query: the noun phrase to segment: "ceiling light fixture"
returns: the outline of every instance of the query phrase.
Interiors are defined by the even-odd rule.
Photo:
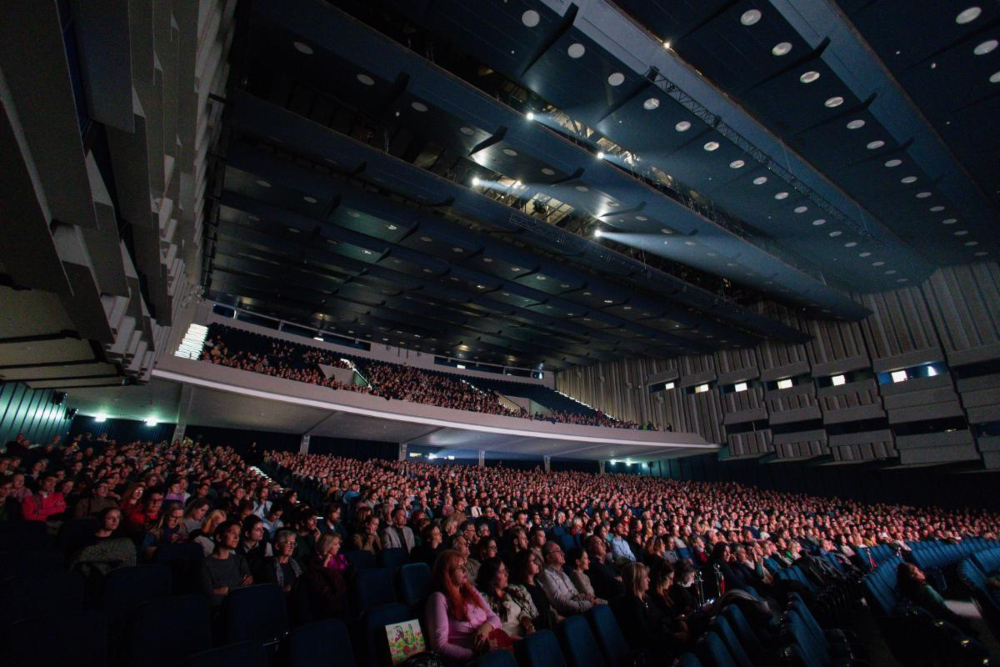
[[[1000,71],[997,71],[989,77],[989,82],[992,83],[1000,83]]]
[[[586,50],[585,46],[579,43],[575,43],[570,45],[567,49],[567,53],[571,58],[576,59],[581,58],[585,54]]]
[[[621,85],[625,80],[625,75],[619,72],[614,72],[609,76],[607,80],[609,85],[616,87]]]
[[[532,28],[537,26],[540,21],[540,14],[534,10],[527,10],[522,15],[521,19],[523,24],[527,27]]]
[[[459,128],[460,133],[461,133],[467,136],[470,136],[474,134],[474,130],[472,128],[465,126]]]
[[[691,125],[690,121],[679,121],[675,126],[675,130],[678,132],[684,132],[690,129]]]
[[[998,44],[998,40],[994,39],[990,39],[981,43],[975,47],[974,54],[978,56],[989,54],[997,48]]]
[[[813,227],[814,226],[821,226],[825,224],[827,220],[823,219],[817,219],[812,222]]]
[[[928,191],[923,191],[916,194],[916,198],[920,199],[924,199],[929,197],[933,194],[932,193]]]
[[[789,193],[784,191],[778,193],[773,196],[777,200],[781,200],[786,199],[789,195]]]
[[[756,178],[751,182],[755,185],[762,185],[766,183],[768,179],[766,176],[760,176]]]
[[[358,81],[364,85],[369,86],[373,86],[375,82],[373,78],[368,75],[363,73],[359,73],[356,77]]]
[[[596,229],[594,232],[594,236],[595,238],[599,238],[603,236],[603,231],[600,229]]]
[[[911,184],[917,181],[917,177],[913,176],[908,176],[901,179],[901,183],[906,184]]]
[[[870,150],[875,150],[880,148],[884,146],[885,142],[881,140],[875,140],[867,144],[867,148]]]
[[[741,24],[748,27],[756,24],[760,20],[762,15],[760,11],[756,9],[752,9],[742,13],[740,20]]]
[[[741,168],[745,166],[745,162],[743,160],[737,159],[739,160],[735,160],[729,164],[729,167],[733,169],[737,169]]]
[[[549,176],[555,175],[555,171],[553,169],[546,167],[545,167],[541,169],[542,173]]]
[[[955,218],[947,218],[949,219],[942,220],[942,224],[947,225],[955,224],[958,220]]]
[[[515,157],[519,154],[513,149],[509,148],[505,148],[501,151],[506,155],[511,157]]]
[[[292,44],[296,50],[305,55],[313,55],[314,51],[311,46],[302,42],[296,41]]]
[[[847,125],[848,130],[853,130],[862,128],[867,123],[861,119],[851,120]]]
[[[532,121],[535,119],[535,115],[533,112],[529,111],[526,115],[527,120]]]
[[[585,192],[589,191],[589,187],[582,185],[579,185],[575,186],[575,189],[580,192]]]
[[[657,98],[649,98],[643,103],[643,107],[647,110],[654,110],[659,107],[661,101]]]
[[[803,205],[796,207],[793,211],[794,213],[799,214],[803,213],[807,211],[808,211],[808,207]]]
[[[773,47],[771,51],[774,56],[779,57],[783,56],[787,54],[792,50],[793,46],[790,42],[780,42]]]
[[[829,236],[834,238],[839,236],[842,235],[842,231],[836,230],[829,233]]]
[[[426,105],[419,101],[415,101],[411,103],[411,107],[415,110],[419,112],[425,112],[429,109]]]
[[[902,159],[892,159],[885,162],[884,166],[888,168],[893,168],[898,166],[902,164]]]
[[[474,186],[478,186],[481,184],[481,180],[477,177],[473,177],[472,181],[472,185]]]
[[[824,102],[824,105],[829,108],[834,108],[839,106],[843,104],[844,98],[840,96],[835,96],[828,99]]]
[[[257,185],[258,185],[265,188],[270,188],[272,185],[268,182],[264,180],[256,180]]]
[[[314,204],[318,202],[319,201],[315,198],[310,196],[304,196],[303,198],[307,203]]]
[[[800,81],[804,84],[808,84],[814,82],[820,78],[820,73],[816,71],[807,71],[800,76]]]
[[[717,150],[720,146],[719,142],[714,141],[710,141],[704,144],[704,150],[711,152]]]
[[[596,156],[598,160],[602,160],[605,158],[605,154],[603,151],[599,151],[596,155]]]
[[[981,8],[977,6],[972,6],[960,12],[956,17],[955,22],[961,25],[967,24],[973,21],[979,17],[981,13]]]

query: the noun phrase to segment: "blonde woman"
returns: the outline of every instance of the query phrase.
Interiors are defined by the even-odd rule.
[[[215,546],[213,538],[216,528],[221,524],[226,521],[226,513],[218,509],[210,512],[201,528],[201,534],[193,541],[202,547],[205,557],[209,557],[213,553]]]

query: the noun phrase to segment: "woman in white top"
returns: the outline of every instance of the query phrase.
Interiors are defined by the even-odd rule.
[[[478,572],[477,587],[491,609],[500,619],[503,630],[515,640],[531,634],[535,631],[535,624],[538,614],[529,592],[520,585],[509,584],[507,567],[500,558],[489,558],[482,563]]]

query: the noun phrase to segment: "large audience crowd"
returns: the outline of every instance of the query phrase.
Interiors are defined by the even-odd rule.
[[[779,571],[795,563],[819,586],[838,582],[865,565],[864,547],[889,544],[904,553],[915,540],[996,539],[1000,516],[980,509],[951,510],[859,502],[756,489],[732,483],[700,483],[639,476],[517,470],[381,460],[362,461],[326,455],[266,452],[251,464],[231,448],[190,442],[121,444],[87,437],[35,447],[19,436],[0,457],[0,522],[91,520],[90,527],[67,547],[68,563],[88,576],[103,577],[112,569],[147,561],[168,545],[191,544],[202,550],[198,586],[217,610],[232,590],[263,581],[280,585],[291,602],[309,607],[314,618],[348,616],[349,552],[406,550],[409,562],[425,562],[431,569],[431,591],[422,611],[430,648],[457,665],[487,650],[507,648],[529,634],[598,605],[610,604],[630,644],[660,658],[687,650],[725,605],[736,604],[752,619],[769,617],[769,601],[811,594],[801,583],[778,576]],[[933,593],[915,565],[904,574],[910,597],[935,611]]]
[[[238,369],[336,389],[364,393],[392,400],[402,400],[446,408],[541,421],[612,428],[656,430],[653,425],[615,419],[599,411],[586,409],[575,412],[555,410],[534,413],[509,401],[505,401],[496,390],[479,388],[457,375],[424,370],[407,365],[364,360],[353,365],[327,351],[306,345],[295,344],[268,338],[262,349],[249,350],[240,345],[248,334],[213,324],[213,335],[207,340],[201,356],[201,360]],[[343,382],[332,376],[327,378],[320,365],[363,371],[364,382]]]

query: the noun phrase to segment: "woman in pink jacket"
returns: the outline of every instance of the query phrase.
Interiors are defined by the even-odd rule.
[[[502,632],[500,619],[489,607],[467,578],[465,557],[455,550],[448,550],[441,553],[435,563],[432,578],[432,592],[426,605],[426,624],[431,648],[451,663],[466,663],[480,653],[488,652],[497,641],[490,636],[495,632]]]

